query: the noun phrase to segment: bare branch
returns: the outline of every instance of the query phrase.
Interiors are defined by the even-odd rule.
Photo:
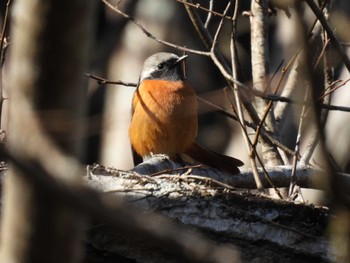
[[[109,84],[120,85],[130,87],[135,87],[138,85],[135,83],[133,83],[121,81],[113,81],[94,75],[89,73],[85,73],[84,75],[89,78],[96,80],[98,84]]]
[[[212,12],[210,11],[213,11],[213,6],[214,0],[209,0],[209,11],[204,25],[206,29],[207,28],[208,28],[210,22],[212,17]]]
[[[193,167],[191,174],[208,177],[215,180],[219,181],[232,187],[246,189],[256,189],[256,182],[255,182],[252,169],[241,169],[241,173],[234,176],[228,173],[210,167],[194,168]],[[156,155],[132,169],[133,172],[136,172],[141,175],[148,175],[157,172],[169,169],[170,170],[179,168],[184,169],[183,164],[177,163],[170,160],[165,156],[161,155]],[[298,164],[296,168],[296,182],[300,187],[321,189],[320,186],[314,183],[318,178],[323,175],[324,171],[315,169],[310,166]],[[293,167],[291,164],[286,166],[268,167],[267,166],[266,171],[270,176],[271,181],[272,180],[275,187],[289,187],[290,183],[290,177]],[[259,177],[264,188],[270,188],[271,184],[264,175],[264,172],[262,168],[258,168]],[[347,187],[350,187],[350,174],[339,173]]]
[[[241,95],[245,97],[244,92],[250,89],[244,85],[240,82],[232,77],[231,68],[228,66],[219,49],[215,48],[210,53],[210,57],[230,86],[235,84],[244,89],[244,90],[240,91]],[[213,45],[213,41],[211,36],[208,31],[204,26],[202,21],[198,14],[194,8],[187,5],[184,5],[194,26],[199,35],[207,49],[211,49]],[[245,98],[242,102],[249,115],[255,123],[259,123],[259,117],[255,109],[251,103],[250,100]],[[262,140],[272,148],[276,147],[272,144],[271,144],[269,140],[265,141],[263,137]],[[186,2],[193,3],[189,0]]]
[[[217,45],[218,37],[221,31],[223,24],[224,19],[223,18],[221,19],[215,34],[212,42],[212,46],[210,50],[211,53],[214,53]],[[230,7],[231,3],[232,2],[228,2],[228,3],[225,9],[223,14],[225,15],[228,11]]]
[[[6,38],[5,34],[8,27],[11,0],[8,0],[6,5],[6,9],[4,17],[4,20],[2,24],[1,36],[0,45],[0,127],[1,127],[3,116],[4,108],[3,110],[3,105],[5,98],[4,99],[3,79],[2,70],[5,60],[5,55],[7,48]]]
[[[291,197],[294,191],[294,188],[296,184],[297,179],[296,172],[297,164],[298,160],[297,156],[299,155],[300,150],[300,146],[302,134],[301,134],[304,127],[304,121],[306,113],[306,107],[305,104],[302,108],[302,112],[301,112],[299,121],[297,137],[296,136],[295,151],[295,155],[293,158],[293,163],[291,175],[291,180],[289,188],[289,197]],[[303,100],[307,101],[309,96],[309,89],[306,89],[305,94],[305,99]]]
[[[5,34],[8,27],[9,17],[10,10],[11,0],[7,0],[6,7],[5,15],[4,16],[4,20],[2,24],[1,36],[0,45],[0,65],[3,65],[4,59],[4,46],[6,37]]]
[[[154,40],[159,43],[163,44],[167,46],[172,47],[178,50],[184,51],[190,53],[196,54],[199,55],[208,56],[211,54],[208,52],[200,51],[181,46],[159,39],[156,37],[151,33],[140,23],[133,17],[121,11],[118,7],[111,4],[106,0],[101,0],[106,6],[115,12],[134,23],[146,36]]]
[[[343,47],[332,29],[324,16],[322,12],[313,0],[304,0],[308,5],[320,22],[327,33],[330,40],[333,46],[341,57],[345,65],[349,72],[350,72],[350,60],[347,55]]]
[[[285,103],[291,103],[297,105],[306,105],[310,106],[309,102],[305,102],[291,99],[290,98],[276,95],[265,95],[255,90],[250,90],[250,92],[262,98],[267,100],[278,101]],[[285,146],[272,136],[263,129],[260,131],[260,135],[264,140],[268,141],[290,155],[294,156],[294,151]],[[135,87],[138,85],[135,83],[129,83],[121,81],[114,81],[108,80],[104,78],[87,73],[86,76],[97,80],[103,83],[107,83]],[[237,121],[238,120],[236,116],[229,113],[223,109],[207,101],[202,98],[198,97],[198,99],[225,116]],[[350,112],[350,107],[332,105],[322,104],[318,104],[319,107],[329,110],[337,111]],[[257,129],[257,125],[251,122],[245,121],[245,125],[255,130]]]
[[[328,46],[329,42],[330,42],[327,33],[323,28],[322,32],[323,46],[321,53],[320,51],[319,60],[316,64],[323,58],[324,83],[324,90],[322,95],[318,99],[318,101],[322,101],[323,104],[330,105],[332,92],[338,87],[330,88],[338,82],[334,82],[334,72],[331,68],[330,61],[330,54]],[[318,143],[320,137],[320,133],[318,129],[314,129],[306,146],[302,157],[300,161],[305,164],[309,164],[309,162],[315,150]],[[322,129],[325,125],[328,117],[329,110],[323,109],[321,111],[320,122]],[[328,8],[325,5],[323,11],[327,20],[329,16],[328,13]]]
[[[346,85],[350,80],[350,79],[348,79],[344,81],[340,80],[338,80],[337,83],[339,82],[340,82],[340,84],[335,86],[335,87],[330,89],[328,92],[326,92],[319,98],[320,100],[327,96],[331,94],[336,90]],[[332,84],[331,82],[330,86],[330,88]],[[335,84],[336,84],[336,83],[332,82]]]
[[[201,6],[199,3],[196,4],[188,2],[189,1],[180,0],[176,0],[176,1],[185,5],[186,5],[199,9],[203,10],[209,13],[208,14],[207,20],[205,24],[206,29],[207,27],[208,21],[210,21],[210,16],[212,15],[221,17],[225,19],[232,20],[233,20],[233,18],[229,16],[226,15],[225,12],[222,14],[218,12],[212,10],[213,6],[213,2],[214,1],[210,0],[210,5],[209,9],[206,8]]]
[[[258,191],[262,192],[264,188],[259,177],[258,172],[257,165],[255,161],[255,158],[257,154],[255,150],[252,146],[250,139],[245,126],[244,123],[244,119],[241,104],[241,102],[238,96],[237,86],[235,91],[234,89],[235,100],[236,98],[237,110],[236,110],[233,103],[231,101],[226,91],[225,94],[227,98],[230,103],[232,109],[237,116],[239,116],[239,122],[243,136],[247,150],[253,172],[253,177]]]
[[[309,103],[301,101],[291,99],[287,97],[275,95],[263,94],[256,90],[249,90],[249,92],[257,96],[266,100],[279,101],[279,102],[295,104],[296,105],[310,105]],[[85,77],[91,78],[97,80],[99,84],[110,84],[121,85],[131,87],[136,87],[137,83],[128,82],[120,81],[114,81],[103,78],[89,73],[85,73]],[[322,104],[318,104],[319,107],[330,110],[339,111],[350,112],[350,107]],[[201,100],[207,104],[213,106],[217,111],[226,116],[234,120],[238,120],[235,116],[229,113],[217,106],[203,99],[198,97]],[[246,125],[256,130],[257,125],[246,121]],[[286,148],[285,149],[280,143],[278,147],[290,154],[294,153],[292,152]],[[272,138],[272,137],[265,133],[266,139],[276,144]],[[335,88],[339,88],[345,85],[350,79],[341,84]],[[248,91],[248,87],[244,86],[240,87],[245,87]]]

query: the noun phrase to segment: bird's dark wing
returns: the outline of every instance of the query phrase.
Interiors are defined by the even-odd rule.
[[[134,166],[136,166],[141,163],[143,162],[143,158],[136,152],[132,146],[131,147],[133,160]]]

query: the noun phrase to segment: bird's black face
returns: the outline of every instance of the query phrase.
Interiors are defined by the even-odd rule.
[[[156,65],[155,70],[149,75],[151,75],[151,79],[159,79],[173,81],[177,81],[184,80],[184,76],[182,67],[182,63],[177,61],[176,59],[172,59],[167,61],[161,62],[160,63]]]
[[[169,53],[157,53],[148,58],[145,62],[141,75],[140,81],[147,79],[155,79],[173,81],[180,81],[185,79],[182,67],[182,61],[188,56],[178,57],[177,55]]]

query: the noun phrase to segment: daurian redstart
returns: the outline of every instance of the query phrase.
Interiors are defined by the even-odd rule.
[[[138,86],[134,94],[132,102],[132,118],[129,130],[130,140],[133,152],[134,165],[139,164],[144,158],[149,157],[153,154],[165,154],[174,160],[180,159],[188,160],[188,157],[200,163],[234,174],[239,173],[238,166],[244,165],[240,160],[214,152],[200,145],[195,141],[198,129],[197,112],[198,107],[196,93],[186,80],[183,72],[182,63],[187,56],[180,56],[170,53],[157,53],[147,58],[144,63]]]

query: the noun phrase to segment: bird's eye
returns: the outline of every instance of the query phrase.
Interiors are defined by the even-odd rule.
[[[159,65],[157,66],[159,70],[163,70],[165,66],[162,62],[161,64],[157,64]]]

